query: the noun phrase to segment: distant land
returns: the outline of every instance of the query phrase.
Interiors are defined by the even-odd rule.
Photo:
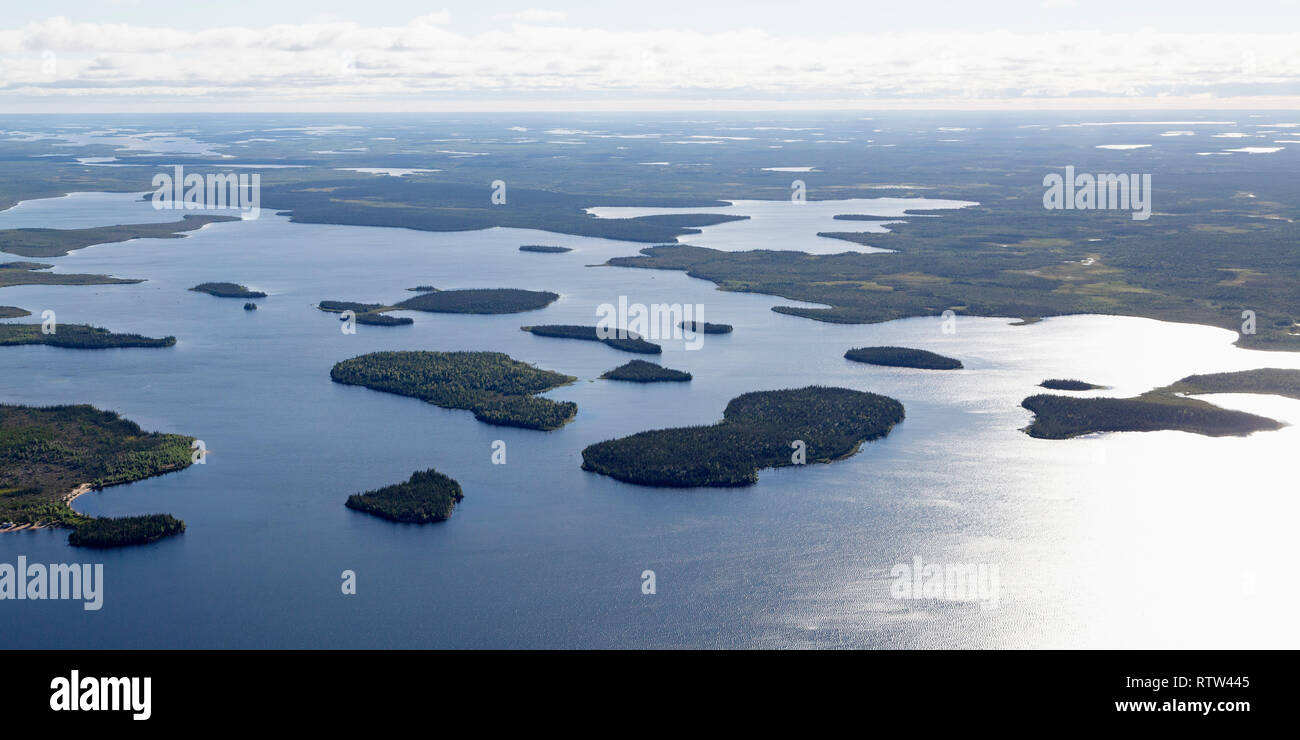
[[[239,217],[206,215],[185,215],[182,220],[174,222],[105,226],[77,229],[28,228],[0,230],[0,251],[27,257],[58,257],[88,246],[129,241],[144,238],[182,238],[186,232],[197,230],[211,223],[238,221]]]
[[[133,284],[145,282],[139,279],[122,279],[101,275],[44,272],[55,265],[40,263],[18,261],[14,262],[0,263],[0,288],[21,285],[88,285]]]

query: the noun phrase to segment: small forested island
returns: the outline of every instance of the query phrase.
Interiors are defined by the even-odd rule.
[[[724,334],[733,332],[733,326],[728,324],[692,321],[691,322],[683,321],[677,325],[683,330],[688,331],[706,334]]]
[[[349,508],[371,514],[391,521],[409,523],[427,523],[445,521],[450,517],[456,504],[464,498],[460,484],[453,479],[432,469],[413,473],[408,481],[349,496],[345,504]]]
[[[1249,393],[1278,395],[1300,399],[1300,369],[1263,368],[1254,370],[1194,375],[1188,376],[1161,390],[1171,393],[1179,393],[1192,395],[1218,393]]]
[[[251,302],[246,302],[243,307],[245,311],[256,311],[258,307],[255,303]]]
[[[1025,399],[1021,405],[1035,414],[1034,422],[1023,430],[1031,436],[1046,439],[1066,439],[1096,432],[1177,430],[1212,436],[1239,436],[1258,431],[1270,431],[1282,428],[1281,422],[1244,412],[1224,409],[1201,400],[1170,395],[1155,391],[1131,398],[1085,398],[1040,394]]]
[[[535,245],[524,245],[519,247],[519,251],[524,252],[547,253],[563,253],[572,251],[572,248],[557,246]]]
[[[146,544],[185,532],[185,523],[169,514],[152,514],[148,515],[109,518],[103,517],[90,519],[77,525],[68,538],[69,545],[97,548],[102,548]]]
[[[615,349],[642,354],[661,354],[663,349],[660,345],[647,341],[633,332],[623,332],[626,336],[621,338],[617,336],[601,338],[597,326],[569,325],[540,325],[521,327],[521,330],[540,336],[601,342]]]
[[[1049,379],[1041,382],[1039,386],[1047,389],[1065,391],[1084,391],[1102,389],[1107,387],[1073,379]]]
[[[45,272],[55,266],[51,264],[22,261],[0,263],[0,287],[23,285],[97,285],[120,284],[137,284],[145,281],[138,279],[125,279],[113,278],[106,275],[63,273]]]
[[[264,298],[268,296],[265,292],[251,290],[242,285],[228,282],[208,282],[194,286],[188,290],[205,293],[213,296],[227,298]]]
[[[879,346],[850,349],[844,356],[848,360],[864,363],[884,366],[942,370],[961,369],[964,364],[959,360],[924,350],[890,346]]]
[[[23,317],[31,315],[29,311],[18,307],[8,306],[0,306],[0,319],[15,318]]]
[[[718,424],[648,431],[591,445],[583,450],[583,469],[635,484],[666,487],[743,486],[756,484],[758,469],[796,464],[801,446],[805,462],[830,462],[854,454],[863,442],[883,437],[904,418],[904,407],[895,398],[843,388],[812,386],[806,388],[746,393],[731,400]]]
[[[149,433],[115,413],[84,405],[41,407],[0,405],[0,521],[16,523],[20,528],[50,526],[79,527],[97,522],[72,544],[134,544],[142,537],[155,538],[180,531],[171,524],[160,527],[161,520],[135,521],[137,517],[107,520],[93,519],[76,512],[68,505],[76,496],[86,492],[180,470],[192,464],[192,437],[172,434]]]
[[[432,292],[436,290],[435,286],[429,285],[421,285],[406,289],[410,292]]]
[[[688,372],[665,368],[658,364],[640,360],[633,360],[621,366],[604,373],[599,377],[607,379],[646,383],[655,382],[685,382],[692,380],[692,375]]]
[[[180,220],[173,222],[103,226],[79,229],[26,228],[0,230],[0,251],[28,257],[55,257],[67,255],[71,251],[94,245],[113,243],[145,238],[179,238],[185,236],[185,232],[197,230],[211,223],[240,220],[237,216],[187,215]]]
[[[319,309],[326,312],[341,313],[352,310],[355,322],[360,324],[384,326],[407,325],[413,324],[414,320],[409,317],[397,317],[385,315],[383,311],[391,310],[391,308],[382,304],[372,304],[343,301],[321,301],[318,305]],[[346,316],[339,319],[346,320]]]
[[[436,290],[424,293],[396,304],[393,308],[442,313],[488,314],[516,313],[541,309],[558,299],[560,295],[547,291],[537,291],[508,288],[489,289]]]
[[[152,338],[134,334],[118,334],[103,328],[76,324],[58,324],[52,334],[43,333],[41,324],[0,324],[0,346],[42,344],[64,348],[79,349],[140,348],[170,347],[176,344],[176,337]]]
[[[339,383],[362,386],[376,390],[417,398],[444,408],[471,410],[478,420],[491,424],[541,430],[552,430],[563,426],[577,414],[577,404],[570,402],[559,402],[533,395],[576,381],[574,377],[540,369],[495,352],[470,352],[398,351],[366,354],[336,364],[331,371],[331,379]]]

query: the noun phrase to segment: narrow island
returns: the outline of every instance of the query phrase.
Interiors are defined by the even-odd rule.
[[[103,328],[76,324],[57,324],[54,333],[43,333],[41,324],[0,324],[0,346],[29,345],[41,344],[70,349],[149,348],[170,347],[176,344],[176,337],[152,338],[133,333],[119,334]]]
[[[577,325],[540,325],[520,327],[522,330],[539,336],[601,342],[615,349],[642,354],[661,354],[663,349],[660,345],[647,341],[635,333],[625,331],[626,337],[600,337],[598,327]]]
[[[677,325],[685,331],[689,331],[706,334],[724,334],[733,332],[733,326],[728,324],[692,321],[691,322],[683,321]]]
[[[519,251],[523,252],[544,253],[562,253],[574,251],[570,248],[558,246],[534,245],[524,245],[519,247]]]
[[[122,279],[110,277],[106,275],[45,272],[55,266],[51,264],[22,261],[0,263],[0,288],[21,285],[91,285],[136,284],[144,282],[140,279]]]
[[[850,349],[844,356],[848,360],[864,363],[883,366],[941,370],[962,369],[964,364],[959,360],[924,350],[890,346],[879,346]]]
[[[1065,391],[1083,391],[1105,389],[1106,386],[1098,385],[1074,379],[1049,379],[1041,382],[1039,386],[1047,389]]]
[[[27,257],[58,257],[88,246],[122,242],[146,238],[180,238],[211,223],[237,221],[240,217],[207,215],[186,215],[179,221],[173,222],[103,226],[79,229],[27,228],[0,230],[0,251]]]
[[[438,289],[431,285],[421,285],[406,289],[410,292],[432,292]]]
[[[462,488],[457,481],[432,469],[413,473],[408,481],[349,496],[345,504],[348,508],[367,513],[395,522],[423,524],[448,520],[456,506],[463,498]]]
[[[405,325],[414,323],[412,318],[385,316],[386,311],[411,310],[438,313],[477,314],[508,314],[541,309],[558,299],[558,293],[504,288],[490,289],[438,290],[432,286],[418,286],[407,290],[421,294],[393,305],[378,303],[365,303],[353,301],[325,300],[319,302],[318,307],[322,311],[339,313],[351,310],[357,323],[379,325]]]
[[[677,487],[754,485],[759,469],[795,465],[801,444],[805,462],[830,462],[855,454],[864,442],[884,437],[905,416],[903,404],[886,396],[843,388],[811,386],[799,389],[750,392],[732,399],[725,409],[722,422],[709,425],[654,430],[593,444],[583,450],[583,469],[607,475],[621,481],[650,486]]]
[[[558,429],[573,419],[577,411],[576,403],[555,401],[534,395],[573,382],[575,377],[536,368],[496,352],[389,351],[366,354],[336,364],[331,371],[331,379],[336,382],[416,398],[443,408],[469,410],[480,421],[490,424],[540,430]]]
[[[692,373],[662,367],[661,365],[641,360],[631,360],[630,362],[604,373],[599,377],[606,379],[645,383],[656,382],[684,382],[692,380]]]
[[[1192,395],[1220,393],[1248,393],[1278,395],[1300,400],[1300,369],[1263,368],[1244,371],[1193,375],[1186,377],[1163,389],[1165,392]]]
[[[10,306],[0,306],[0,319],[15,318],[30,316],[30,312],[22,308]]]
[[[184,523],[167,515],[94,519],[76,512],[69,505],[78,495],[183,469],[192,464],[192,437],[173,434],[149,433],[115,413],[84,405],[41,407],[0,405],[0,531],[46,527],[74,528],[69,544],[104,547],[145,543],[183,531]]]
[[[213,296],[225,298],[266,298],[267,294],[260,291],[251,290],[242,285],[228,282],[208,282],[194,286],[188,290],[205,293]]]

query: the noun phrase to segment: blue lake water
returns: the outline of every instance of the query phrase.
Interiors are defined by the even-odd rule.
[[[0,647],[1046,647],[1295,647],[1293,589],[1296,426],[1243,438],[1214,439],[1176,432],[1111,434],[1066,441],[1033,440],[1019,431],[1031,416],[1018,405],[1048,377],[1076,377],[1114,387],[1107,394],[1131,395],[1195,372],[1300,365],[1298,356],[1236,349],[1231,331],[1130,318],[1079,315],[1014,327],[1007,318],[959,317],[956,334],[943,334],[938,316],[853,327],[774,314],[779,298],[724,292],[682,273],[592,266],[642,245],[513,229],[441,234],[394,229],[298,224],[267,213],[257,220],[211,225],[185,238],[102,245],[50,260],[58,270],[148,279],[138,286],[15,286],[0,290],[0,304],[56,311],[59,321],[179,339],[174,348],[87,351],[25,346],[0,349],[0,403],[87,403],[114,410],[150,429],[196,436],[212,451],[204,466],[80,497],[75,507],[94,516],[168,511],[188,522],[186,534],[152,545],[101,552],[68,547],[64,530],[0,534],[0,562],[103,562],[106,580],[103,610],[86,613],[76,601],[0,601]],[[665,490],[628,485],[580,470],[580,451],[593,442],[646,429],[717,421],[728,400],[744,391],[834,384],[891,395],[906,404],[907,419],[885,439],[838,463],[763,471],[757,486],[732,490]],[[550,433],[488,426],[459,411],[329,381],[332,364],[369,351],[491,349],[581,379],[547,395],[579,404],[576,421]],[[704,304],[704,320],[734,324],[731,335],[708,336],[698,352],[666,340],[662,364],[694,373],[691,383],[640,385],[595,379],[633,357],[598,344],[542,338],[518,330],[529,323],[595,323],[598,304],[631,302]],[[322,299],[397,301],[419,285],[551,289],[562,297],[542,311],[502,316],[411,315],[415,325],[340,331],[338,318],[313,308]],[[396,482],[431,466],[461,481],[466,496],[448,522],[425,526],[393,524],[344,508],[347,495]],[[928,563],[993,563],[1001,573],[998,606],[891,598],[891,569],[918,556]],[[0,228],[142,222],[157,214],[136,195],[81,194],[0,211]],[[910,345],[959,357],[967,369],[947,373],[873,367],[842,359],[850,346]],[[1234,394],[1210,400],[1296,424],[1300,401]],[[256,310],[186,289],[203,281],[235,281],[268,292]],[[572,246],[566,254],[520,254],[519,244]],[[340,593],[343,570],[357,572],[357,595]],[[491,464],[493,440],[507,442],[507,464]],[[657,593],[642,594],[640,574],[655,571]],[[812,237],[777,217],[767,227]]]

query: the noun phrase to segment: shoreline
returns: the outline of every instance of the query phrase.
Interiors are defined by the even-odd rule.
[[[24,523],[9,527],[0,528],[0,534],[21,531],[54,528],[59,525],[37,522],[39,523]],[[84,483],[75,487],[63,496],[62,503],[70,508],[73,501],[82,495],[94,490],[93,485],[89,483]]]

